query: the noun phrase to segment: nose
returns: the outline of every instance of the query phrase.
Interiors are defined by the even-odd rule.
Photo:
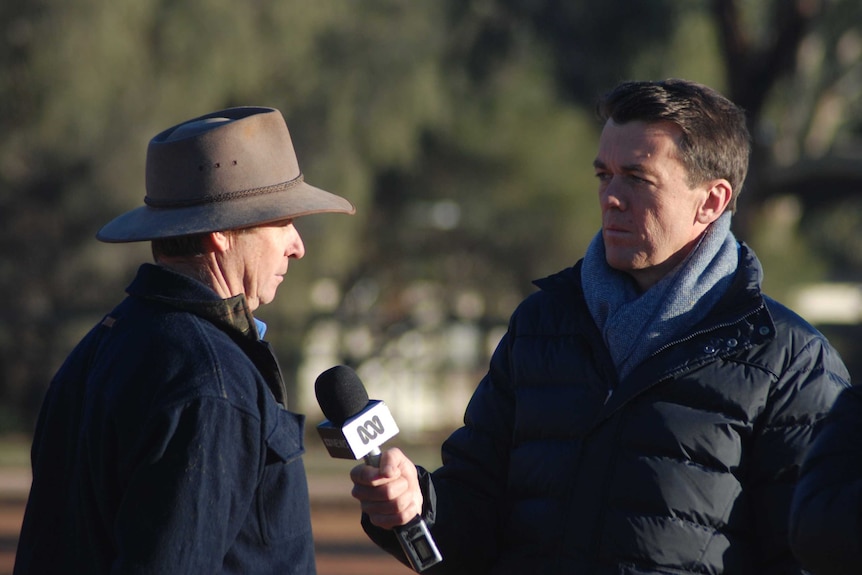
[[[618,180],[617,175],[607,180],[601,185],[599,193],[600,201],[601,210],[615,209],[621,211],[625,209],[625,205]]]
[[[289,258],[300,259],[305,256],[305,250],[304,243],[299,232],[295,227],[291,225],[290,228],[291,233],[289,235],[286,248],[286,253]]]

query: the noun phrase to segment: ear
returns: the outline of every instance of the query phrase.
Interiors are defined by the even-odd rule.
[[[226,253],[232,246],[232,236],[223,232],[210,232],[207,236],[205,241],[214,253]]]
[[[708,225],[715,221],[724,213],[731,201],[732,197],[732,188],[729,182],[724,179],[718,179],[709,183],[706,192],[706,196],[705,200],[700,207],[696,215],[696,220],[700,223]]]

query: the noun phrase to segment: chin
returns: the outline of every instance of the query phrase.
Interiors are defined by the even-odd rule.
[[[629,259],[620,257],[616,257],[611,253],[606,253],[606,261],[609,267],[618,271],[627,272],[631,270],[635,267],[633,262]]]
[[[273,293],[274,294],[263,296],[259,296],[258,299],[258,305],[265,305],[271,303],[275,298],[275,294]]]

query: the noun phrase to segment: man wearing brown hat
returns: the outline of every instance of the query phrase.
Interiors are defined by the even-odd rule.
[[[128,296],[96,325],[69,356],[52,381],[39,417],[32,451],[33,481],[16,556],[15,574],[86,573],[255,573],[314,574],[315,569],[306,478],[303,465],[303,416],[287,411],[285,388],[276,358],[263,338],[265,326],[252,315],[256,307],[272,301],[292,258],[299,259],[306,253],[293,218],[321,212],[354,213],[351,202],[305,183],[282,114],[271,108],[242,107],[220,111],[174,126],[151,139],[147,156],[145,205],[118,217],[99,230],[98,239],[107,242],[151,241],[155,264],[143,264],[127,290]]]

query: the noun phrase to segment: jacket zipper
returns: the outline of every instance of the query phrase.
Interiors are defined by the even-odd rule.
[[[750,317],[759,313],[765,309],[765,304],[761,303],[757,308],[747,313],[732,321],[723,322],[712,326],[708,329],[704,329],[693,332],[684,337],[666,344],[662,346],[649,356],[651,358],[672,347],[686,342],[695,338],[726,327],[730,327],[737,324],[742,321],[746,320]]]

